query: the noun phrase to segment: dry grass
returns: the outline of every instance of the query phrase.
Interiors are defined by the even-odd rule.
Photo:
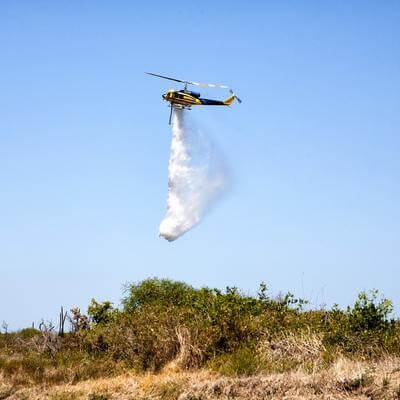
[[[308,373],[302,369],[290,372],[278,374],[259,375],[245,378],[232,378],[222,377],[206,382],[197,383],[184,391],[179,400],[244,399],[250,400],[273,399],[373,399],[399,399],[400,369],[400,358],[387,358],[375,363],[346,360],[341,358],[330,367],[324,370],[313,373]]]
[[[328,352],[323,344],[323,336],[320,332],[318,334],[307,331],[300,333],[289,332],[277,338],[270,339],[267,334],[265,339],[260,341],[257,347],[257,354],[261,365],[261,369],[271,372],[283,372],[292,370],[301,366],[301,367],[309,372],[316,371],[326,367],[328,362],[338,358],[339,354]]]
[[[321,334],[316,334],[308,332],[302,333],[297,333],[289,332],[278,339],[272,340],[267,339],[260,342],[257,349],[261,359],[275,361],[284,358],[290,358],[300,362],[315,361],[320,359],[322,353],[326,350],[322,343],[323,335]]]
[[[185,371],[178,372],[164,371],[158,374],[133,375],[125,374],[114,378],[89,380],[75,384],[65,384],[48,387],[38,386],[20,389],[15,391],[0,378],[0,399],[15,400],[150,400],[222,400],[235,399],[239,400],[288,399],[400,399],[400,358],[387,357],[375,362],[357,361],[341,358],[327,368],[310,373],[301,368],[290,372],[265,374],[248,377],[223,377],[205,370]]]

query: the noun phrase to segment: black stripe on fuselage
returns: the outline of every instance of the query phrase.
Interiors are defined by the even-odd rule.
[[[171,101],[172,100],[167,100],[172,104],[179,104],[185,106],[192,107],[190,106],[196,105],[196,103],[183,100],[174,99]]]
[[[202,105],[225,105],[224,102],[216,100],[201,98],[198,99],[201,101]]]

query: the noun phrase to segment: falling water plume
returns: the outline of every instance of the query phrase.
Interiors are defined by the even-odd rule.
[[[225,190],[227,182],[226,173],[221,158],[217,153],[217,149],[205,135],[193,122],[188,120],[185,110],[174,109],[172,123],[172,138],[169,165],[167,212],[159,227],[160,236],[169,241],[173,241],[198,224],[214,202]]]

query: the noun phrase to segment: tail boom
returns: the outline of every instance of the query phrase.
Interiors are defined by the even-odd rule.
[[[200,101],[202,105],[215,105],[228,106],[232,104],[236,97],[235,95],[230,96],[230,97],[223,101],[208,99],[203,98],[199,98]]]

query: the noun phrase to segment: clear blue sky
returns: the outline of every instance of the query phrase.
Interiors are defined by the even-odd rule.
[[[352,303],[359,290],[377,288],[400,308],[400,154],[400,3],[396,1],[239,1],[170,2],[166,1],[1,1],[0,11],[0,322],[5,319],[13,330],[43,319],[55,319],[60,305],[86,307],[92,297],[119,303],[122,283],[154,276],[183,280],[196,286],[222,287],[235,285],[254,293],[262,280],[270,285],[272,294],[289,290],[310,300],[312,304]],[[161,93],[175,84],[144,75],[145,70],[191,80],[226,83],[233,87],[244,102],[229,109],[198,108],[190,113],[205,127],[224,153],[233,177],[233,189],[198,227],[171,244],[158,237],[158,226],[165,213],[170,135],[167,106],[161,101]],[[225,92],[208,90],[204,95],[224,98]]]

